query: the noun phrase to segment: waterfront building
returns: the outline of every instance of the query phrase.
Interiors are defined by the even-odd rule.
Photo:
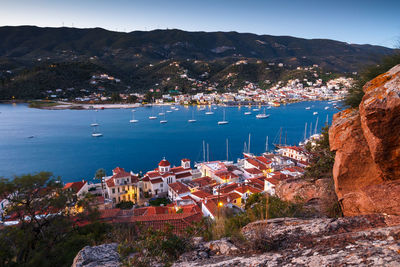
[[[113,175],[104,178],[105,182],[105,198],[111,199],[114,204],[117,204],[122,201],[131,201],[137,204],[139,197],[139,177],[131,173],[127,172],[122,168],[118,167],[113,170]]]

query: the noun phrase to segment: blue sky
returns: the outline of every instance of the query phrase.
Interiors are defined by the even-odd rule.
[[[346,0],[273,0],[184,0],[115,0],[111,1],[99,0],[0,0],[0,25],[31,25],[55,27],[65,26],[82,28],[99,27],[116,31],[151,30],[159,28],[176,28],[191,31],[228,31],[249,32],[258,34],[287,35],[305,38],[328,38],[353,43],[363,44],[367,43],[391,47],[398,46],[400,42],[400,0]]]

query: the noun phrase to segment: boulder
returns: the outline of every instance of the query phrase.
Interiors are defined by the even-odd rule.
[[[336,152],[333,174],[335,183],[335,190],[345,216],[352,216],[365,214],[382,213],[400,215],[400,109],[400,65],[397,65],[386,73],[379,76],[366,84],[363,89],[365,93],[358,110],[352,109],[347,109],[335,115],[329,133],[331,150]]]
[[[320,216],[327,215],[329,211],[337,202],[337,198],[335,193],[334,186],[332,179],[325,178],[314,181],[308,181],[302,178],[296,179],[290,179],[280,182],[277,186],[275,190],[276,194],[280,199],[291,202],[300,202],[305,204],[304,207],[308,211],[308,215]]]
[[[114,267],[121,266],[120,257],[117,251],[118,243],[112,243],[110,244],[104,244],[97,246],[87,246],[80,250],[74,259],[72,267],[95,267],[99,266],[110,267]]]
[[[218,255],[231,255],[235,254],[239,252],[239,249],[233,244],[226,239],[224,237],[224,239],[212,241],[205,243],[204,246],[214,253]]]

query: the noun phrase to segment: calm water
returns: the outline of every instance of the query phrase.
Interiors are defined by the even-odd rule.
[[[102,110],[98,112],[83,110],[48,110],[30,109],[24,104],[0,104],[0,177],[11,177],[19,174],[43,171],[50,171],[68,181],[91,179],[98,168],[105,168],[109,174],[116,165],[135,172],[152,170],[164,156],[174,165],[180,164],[180,158],[189,158],[193,161],[203,160],[202,140],[209,144],[209,160],[226,159],[226,138],[229,138],[229,160],[235,160],[240,156],[251,132],[251,152],[260,153],[265,151],[266,136],[269,136],[269,148],[274,141],[279,143],[279,129],[283,127],[282,142],[287,131],[287,144],[296,144],[303,139],[305,123],[313,123],[313,132],[317,117],[319,117],[318,129],[325,123],[328,114],[330,122],[336,110],[326,102],[302,102],[274,108],[266,111],[272,116],[263,120],[255,119],[256,111],[251,115],[246,116],[247,107],[233,107],[225,108],[228,125],[217,125],[217,121],[222,120],[223,106],[214,110],[215,115],[204,115],[205,111],[198,111],[196,107],[179,107],[181,110],[166,114],[167,124],[160,124],[158,120],[149,120],[147,116],[159,114],[161,107],[145,107],[137,109],[134,116],[140,122],[135,124],[128,123],[132,115],[131,109],[116,109]],[[98,138],[92,138],[90,124],[96,119],[100,124],[99,131],[105,136]],[[197,123],[187,123],[192,116],[192,109]],[[311,110],[305,110],[306,106],[312,106]],[[315,110],[319,115],[312,115]],[[328,111],[323,108],[329,106]]]

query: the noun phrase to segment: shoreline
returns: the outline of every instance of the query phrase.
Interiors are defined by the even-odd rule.
[[[174,106],[178,105],[183,106],[203,106],[214,105],[224,107],[247,106],[272,106],[267,103],[259,103],[255,102],[249,103],[248,102],[244,103],[234,102],[236,103],[212,104],[189,104],[167,103],[155,103],[151,104],[131,103],[124,103],[114,104],[110,103],[98,104],[93,104],[65,102],[61,101],[47,102],[39,100],[34,100],[30,101],[14,101],[1,102],[5,104],[14,103],[21,103],[30,104],[35,101],[38,104],[35,106],[29,106],[29,108],[33,108],[49,110],[75,110],[112,109],[132,109],[141,107],[158,106]],[[321,101],[340,101],[344,99],[331,98],[327,99],[312,99],[292,101],[283,102],[274,107],[280,107],[278,106],[294,103],[304,102]]]

